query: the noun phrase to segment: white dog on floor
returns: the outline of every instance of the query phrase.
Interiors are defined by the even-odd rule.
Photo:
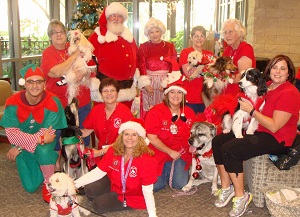
[[[79,206],[78,205],[78,199],[76,195],[76,191],[74,183],[72,178],[70,178],[67,174],[63,173],[54,173],[49,179],[47,186],[48,191],[51,193],[51,197],[49,205],[50,205],[50,217],[58,217],[62,216],[75,217],[80,217],[80,211],[86,216],[90,214],[90,211],[87,210]]]
[[[77,97],[80,84],[87,87],[93,92],[98,91],[100,83],[99,79],[95,78],[96,77],[91,77],[91,73],[97,66],[88,66],[87,64],[92,58],[92,53],[94,49],[93,45],[91,44],[81,32],[81,30],[72,30],[68,33],[70,33],[70,46],[68,49],[68,55],[70,56],[77,50],[81,51],[81,56],[77,57],[72,65],[66,72],[64,76],[64,80],[59,82],[58,81],[58,85],[62,85],[67,84],[68,86],[67,91],[68,103],[71,103],[72,99]],[[75,72],[80,74],[85,77],[78,83]]]
[[[190,178],[188,184],[181,189],[184,191],[189,191],[193,186],[197,186],[204,183],[212,182],[212,195],[218,190],[218,173],[217,168],[214,161],[212,150],[212,140],[216,134],[216,127],[208,122],[195,122],[192,126],[191,131],[191,135],[189,139],[190,151],[193,155],[192,164],[190,171]]]

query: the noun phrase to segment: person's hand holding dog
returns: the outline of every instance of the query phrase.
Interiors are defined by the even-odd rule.
[[[240,105],[240,109],[248,113],[250,113],[252,111],[253,107],[253,106],[250,101],[246,99],[241,97],[240,99],[239,97],[239,101],[238,101]]]

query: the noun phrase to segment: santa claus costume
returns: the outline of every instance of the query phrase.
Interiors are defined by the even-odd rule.
[[[160,34],[163,35],[166,30],[165,25],[159,20],[151,17],[145,26],[144,33],[147,38],[148,36],[150,40],[140,45],[138,52],[138,64],[139,70],[141,75],[138,81],[138,86],[141,91],[141,108],[140,110],[141,114],[141,118],[144,118],[147,112],[155,105],[162,102],[163,98],[163,89],[161,85],[162,81],[167,78],[168,73],[171,72],[171,64],[167,62],[160,59],[162,57],[166,57],[172,59],[176,62],[177,55],[174,44],[163,40],[156,40],[157,32],[155,36],[150,36],[150,31],[156,28],[160,30]],[[144,87],[150,85],[154,89],[153,93],[149,94]],[[154,40],[151,40],[151,37],[154,37]]]
[[[128,15],[127,9],[119,3],[113,2],[106,7],[102,13],[98,21],[100,26],[95,29],[93,34],[89,38],[89,40],[93,45],[95,49],[93,53],[97,59],[98,65],[97,77],[101,80],[106,77],[113,78],[119,81],[121,89],[119,93],[118,101],[125,104],[130,107],[132,101],[136,95],[136,89],[133,81],[135,74],[139,75],[137,67],[137,50],[138,48],[132,34],[128,28],[124,26],[123,31],[119,34],[114,33],[108,26],[108,18],[112,15],[121,15],[126,22]]]

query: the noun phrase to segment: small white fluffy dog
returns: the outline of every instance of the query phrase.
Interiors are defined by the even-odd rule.
[[[195,122],[192,126],[191,131],[191,135],[189,139],[190,151],[193,155],[192,161],[192,165],[190,171],[190,176],[188,184],[181,189],[184,191],[189,191],[193,186],[197,186],[204,183],[212,182],[212,195],[218,190],[218,173],[217,168],[214,161],[212,150],[212,140],[216,134],[216,127],[208,122]]]
[[[78,202],[77,199],[75,186],[72,178],[70,178],[67,174],[63,173],[54,173],[49,179],[47,186],[48,191],[51,193],[51,197],[49,205],[50,205],[50,217],[58,217],[62,216],[67,217],[65,216],[72,217],[80,217],[80,211],[86,216],[90,214],[90,211],[78,206]]]
[[[198,51],[192,51],[194,52],[190,52],[188,56],[188,65],[187,70],[189,74],[188,77],[189,80],[192,80],[200,76],[201,73],[203,68],[204,68],[204,65],[200,65],[200,64],[202,60],[203,54]]]
[[[87,86],[92,91],[90,92],[97,91],[101,82],[97,78],[93,77],[93,78],[90,77],[91,73],[91,69],[95,69],[95,66],[88,66],[86,63],[92,59],[92,53],[94,49],[93,45],[91,44],[81,32],[81,30],[72,30],[68,33],[70,33],[70,46],[68,49],[68,53],[70,57],[76,50],[80,50],[82,55],[77,58],[69,69],[65,74],[65,81],[68,86],[67,91],[68,103],[71,103],[72,99],[78,95],[78,90],[80,85]],[[75,74],[75,72],[80,72],[85,77],[78,83]]]

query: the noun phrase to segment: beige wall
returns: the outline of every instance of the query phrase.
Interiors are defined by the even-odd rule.
[[[253,46],[256,57],[266,57],[271,58],[277,54],[281,53],[289,56],[293,61],[296,67],[300,67],[300,0],[249,0],[248,3],[247,37],[247,42]]]

